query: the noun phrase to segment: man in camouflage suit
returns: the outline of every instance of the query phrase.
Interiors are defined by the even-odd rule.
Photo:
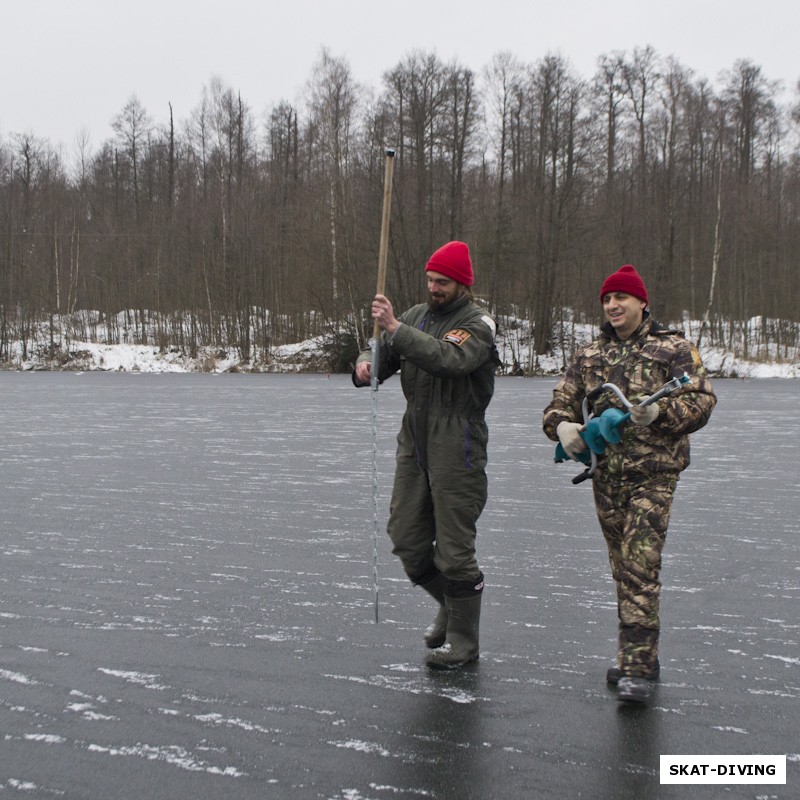
[[[638,403],[661,388],[670,379],[687,374],[691,381],[652,405],[632,408],[630,421],[622,426],[620,443],[606,445],[605,455],[600,457],[593,478],[594,499],[601,528],[607,544],[612,575],[616,583],[619,622],[617,666],[607,671],[607,682],[616,684],[619,700],[646,703],[649,693],[648,679],[658,679],[660,668],[658,659],[660,574],[661,559],[673,497],[680,472],[689,465],[689,434],[705,426],[717,401],[696,347],[679,331],[665,328],[649,316],[646,286],[635,268],[627,264],[604,280],[600,294],[606,320],[597,339],[578,351],[544,412],[543,427],[548,438],[559,442],[572,459],[587,448],[582,432],[582,400],[603,383],[614,383],[631,402]],[[599,396],[591,410],[594,416],[620,403],[614,394],[607,391]]]
[[[407,405],[398,439],[396,468],[388,526],[394,554],[399,557],[409,580],[429,593],[440,606],[434,623],[425,631],[425,642],[431,650],[426,659],[428,667],[453,670],[479,658],[479,622],[483,577],[476,558],[476,524],[487,500],[486,453],[488,434],[484,413],[493,395],[495,369],[499,362],[494,343],[496,327],[491,317],[473,302],[470,288],[474,279],[468,245],[454,240],[437,249],[426,265],[429,303],[414,306],[396,319],[391,302],[379,293],[373,300],[371,313],[381,329],[378,378],[381,382],[399,370]],[[356,361],[353,379],[356,386],[370,385],[372,352],[365,350]]]

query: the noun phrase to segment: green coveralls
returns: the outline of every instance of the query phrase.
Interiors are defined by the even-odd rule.
[[[402,388],[408,404],[397,439],[397,458],[388,529],[395,553],[413,584],[425,584],[441,572],[452,594],[459,594],[459,587],[471,592],[481,575],[475,553],[476,523],[488,498],[486,473],[488,432],[484,414],[493,394],[495,369],[499,362],[494,344],[496,326],[487,313],[464,296],[435,311],[426,304],[414,306],[399,317],[401,324],[393,336],[381,334],[379,380],[383,381],[400,369]],[[358,361],[370,360],[371,351],[364,351]]]

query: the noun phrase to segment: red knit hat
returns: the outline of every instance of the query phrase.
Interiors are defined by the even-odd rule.
[[[434,271],[442,274],[466,286],[471,286],[474,282],[474,275],[468,246],[462,241],[451,241],[436,250],[430,258],[425,268],[426,271]]]
[[[633,265],[623,265],[620,269],[607,277],[603,283],[600,292],[600,297],[601,301],[606,294],[613,292],[622,292],[640,299],[647,303],[649,302],[646,287],[641,277]]]

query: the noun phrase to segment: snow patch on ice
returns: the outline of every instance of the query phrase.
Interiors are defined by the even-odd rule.
[[[738,733],[742,734],[749,735],[749,731],[744,729],[731,726],[712,726],[712,729],[724,732],[729,732]]]
[[[194,718],[198,721],[215,725],[220,726],[239,728],[249,732],[255,732],[268,734],[276,732],[249,721],[237,718],[226,718],[222,715],[218,713],[207,713],[209,714],[195,715]]]
[[[339,748],[351,749],[359,752],[372,754],[376,753],[384,757],[389,757],[393,754],[381,745],[373,742],[368,742],[357,740],[349,740],[345,741],[329,741],[326,743]]]
[[[294,640],[298,637],[285,633],[276,633],[272,634],[257,634],[252,638],[274,642],[281,642]]]
[[[765,654],[765,657],[782,661],[789,665],[800,665],[800,658],[781,656],[777,655]]]
[[[18,791],[38,791],[39,786],[29,781],[26,781],[13,778],[8,778],[7,784],[9,787]],[[2,789],[4,785],[0,784],[0,789]]]
[[[171,687],[156,683],[155,680],[160,676],[131,671],[115,670],[106,668],[98,667],[98,671],[113,677],[117,677],[134,684],[144,686],[144,688],[162,691]]]
[[[399,676],[388,676],[378,675],[367,678],[345,675],[325,674],[324,677],[339,680],[343,680],[365,685],[418,695],[435,695],[459,704],[467,704],[489,699],[484,697],[480,697],[465,691],[448,687],[442,688],[434,688],[428,685],[410,681]]]
[[[371,783],[370,788],[376,791],[387,792],[391,792],[397,794],[408,795],[408,794],[421,796],[424,797],[435,797],[434,793],[430,791],[422,789],[417,789],[396,787],[388,785],[382,785]]]
[[[50,744],[61,744],[66,742],[66,739],[58,735],[52,734],[25,734],[23,738],[28,741]]]
[[[0,679],[25,685],[35,685],[37,682],[25,675],[7,670],[3,669],[0,669]]]
[[[463,704],[469,704],[477,701],[479,698],[467,692],[458,690],[446,689],[442,691],[442,696],[456,703]]]
[[[67,705],[65,711],[80,713],[83,719],[89,721],[119,721],[118,717],[97,712],[93,703],[87,702],[82,703],[72,703]]]
[[[241,777],[247,774],[234,767],[217,767],[196,759],[184,748],[176,745],[164,747],[138,743],[136,745],[116,747],[109,747],[93,744],[88,744],[88,751],[115,756],[131,756],[153,761],[158,761],[193,772],[201,772],[228,777]]]
[[[399,672],[403,672],[418,673],[421,671],[419,666],[406,663],[397,663],[399,664],[381,665],[386,669]]]
[[[768,696],[786,698],[796,698],[796,695],[785,691],[777,690],[765,690],[747,689],[747,693],[758,696]]]
[[[94,711],[85,711],[82,715],[82,719],[89,721],[119,721],[119,717],[111,715],[102,714]]]

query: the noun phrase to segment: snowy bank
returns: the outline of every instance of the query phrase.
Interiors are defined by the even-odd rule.
[[[48,347],[28,348],[25,356],[20,342],[12,343],[5,368],[15,370],[113,371],[157,373],[224,372],[327,372],[326,338],[321,336],[303,341],[271,348],[268,357],[262,354],[243,361],[235,348],[202,347],[194,358],[178,349],[139,344],[113,344],[72,340],[68,349],[57,349],[54,357]],[[552,375],[561,375],[573,349],[594,337],[598,331],[591,325],[577,325],[572,328],[569,342],[554,336],[554,341],[562,341],[562,346],[549,355],[537,355],[531,351],[529,336],[523,325],[499,334],[498,349],[503,364],[499,374]],[[800,378],[800,355],[794,347],[778,355],[770,352],[762,353],[759,358],[748,358],[731,349],[703,344],[700,349],[705,364],[712,376],[744,378]],[[686,325],[687,333],[695,333],[691,325]]]

